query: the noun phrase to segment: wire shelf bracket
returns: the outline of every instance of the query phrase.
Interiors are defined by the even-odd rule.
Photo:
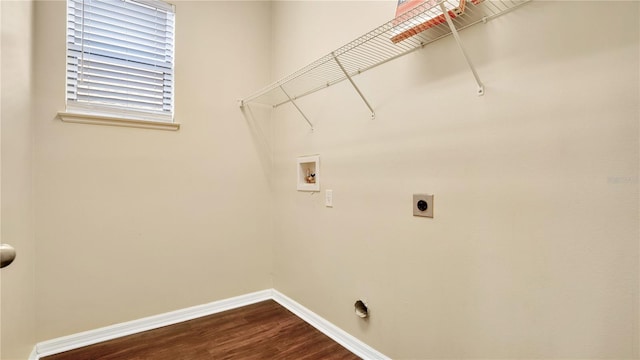
[[[298,111],[306,121],[309,125],[311,129],[311,131],[314,131],[314,126],[297,104],[291,96],[286,92],[282,86],[280,86],[281,91],[285,94],[285,95]]]
[[[440,7],[443,14],[454,38],[460,49],[473,75],[478,86],[478,90],[477,92],[478,96],[484,95],[484,86],[479,77],[475,69],[466,52],[455,25],[452,20],[448,10],[445,7],[444,3],[440,3]]]
[[[335,52],[332,52],[332,55],[335,61],[339,67],[356,91],[361,98],[369,109],[371,113],[371,118],[375,120],[375,112],[370,104],[364,96],[360,90],[346,70],[338,58],[335,54]]]
[[[485,88],[460,39],[459,32],[478,23],[484,23],[498,16],[507,13],[532,0],[429,0],[352,41],[306,66],[239,101],[240,107],[250,104],[260,104],[275,108],[288,103],[292,103],[313,130],[314,126],[297,104],[297,100],[345,80],[349,81],[371,112],[371,118],[375,117],[374,109],[354,81],[354,77],[378,66],[418,50],[433,42],[452,35],[473,75],[478,86],[477,95],[484,95]]]

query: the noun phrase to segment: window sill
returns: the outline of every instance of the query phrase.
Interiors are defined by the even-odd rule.
[[[140,128],[162,130],[177,131],[180,127],[180,123],[155,121],[149,120],[142,120],[129,118],[113,117],[98,115],[64,112],[59,112],[58,116],[63,122],[98,125],[115,126]]]

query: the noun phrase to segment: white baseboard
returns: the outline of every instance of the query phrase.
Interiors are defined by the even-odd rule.
[[[356,355],[364,359],[386,360],[391,359],[367,345],[288,297],[274,289],[268,289],[252,293],[171,312],[80,333],[38,343],[28,360],[37,360],[43,357],[91,345],[105,341],[186,321],[263,301],[272,299]]]
[[[321,332],[356,355],[364,359],[371,360],[390,360],[390,358],[379,352],[328,321],[295,301],[274,289],[272,289],[273,300],[277,302],[303,320],[308,323]]]
[[[29,360],[38,360],[39,358],[36,352],[36,349],[35,346],[28,359]]]
[[[101,342],[158,328],[186,321],[236,308],[271,299],[272,290],[270,289],[252,293],[179,310],[101,328],[71,335],[38,343],[35,348],[35,359],[91,345]]]

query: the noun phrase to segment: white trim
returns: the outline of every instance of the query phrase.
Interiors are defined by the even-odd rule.
[[[272,299],[312,326],[359,357],[369,360],[390,360],[390,358],[366,344],[300,304],[276,290],[272,288]]]
[[[28,360],[38,360],[39,358],[39,357],[36,351],[36,350],[35,346],[34,348],[29,356]]]
[[[158,328],[233,309],[267,300],[274,300],[285,308],[359,357],[370,360],[390,360],[390,358],[379,352],[280,292],[274,289],[269,289],[201,305],[105,327],[38,343],[28,360],[37,360],[44,357],[95,344],[101,342]]]
[[[35,359],[95,344],[101,342],[174,324],[213,314],[267,300],[271,299],[271,289],[252,293],[175,311],[118,324],[54,339],[38,343],[35,348],[36,357]]]
[[[87,124],[116,126],[142,128],[164,130],[179,130],[181,123],[145,120],[98,115],[67,112],[59,112],[58,116],[63,122]]]

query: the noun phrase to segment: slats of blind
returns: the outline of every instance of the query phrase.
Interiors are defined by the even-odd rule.
[[[82,104],[100,105],[154,113],[170,117],[173,110],[174,13],[168,4],[152,0],[141,2],[126,0],[68,0],[67,57],[67,105]]]

